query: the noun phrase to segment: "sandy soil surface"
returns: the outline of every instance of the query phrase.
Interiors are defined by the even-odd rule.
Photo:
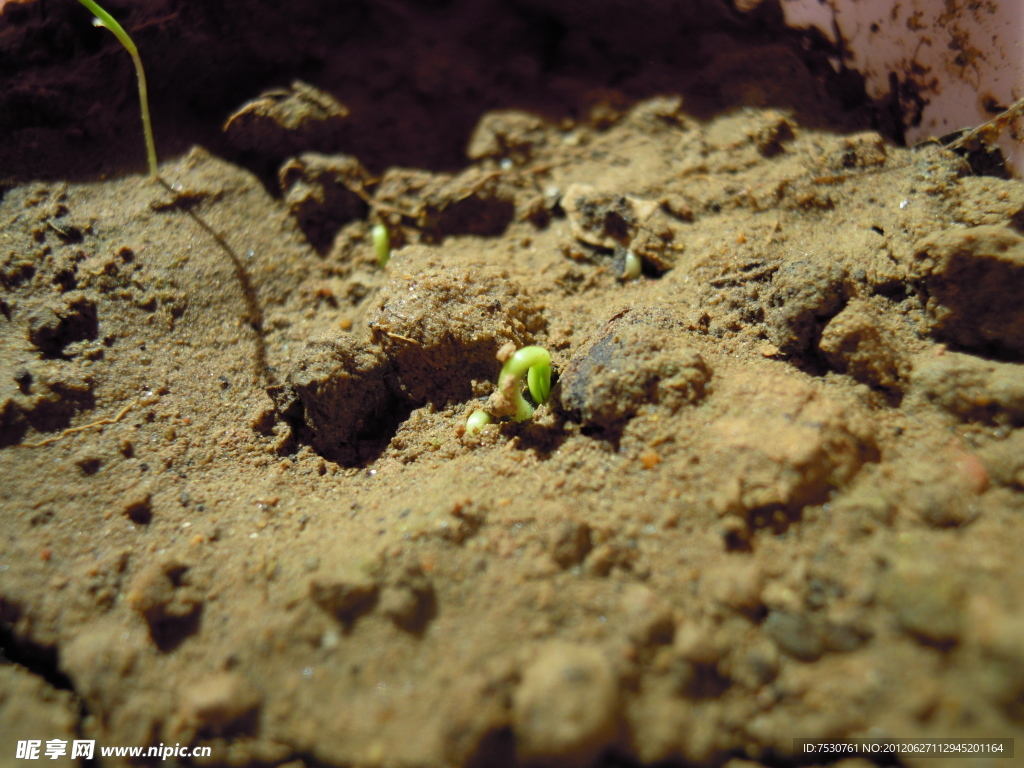
[[[780,33],[770,1],[745,14],[718,2],[637,9],[599,2],[585,21],[574,3],[371,2],[333,12],[316,2],[278,11],[238,1],[218,12],[189,10],[167,0],[120,11],[151,68],[161,181],[144,177],[132,70],[125,54],[71,4],[9,3],[3,6],[0,256],[0,764],[11,765],[17,739],[96,739],[98,746],[210,746],[210,758],[57,760],[60,765],[359,766],[813,765],[837,760],[792,757],[793,737],[1024,737],[1024,234],[1024,186],[974,171],[966,158],[931,145],[908,150],[893,143],[885,108],[859,103],[808,42]],[[508,346],[543,345],[554,360],[553,394],[528,421],[503,419],[467,435],[468,414],[488,406]],[[370,234],[387,226],[394,255],[382,270]]]

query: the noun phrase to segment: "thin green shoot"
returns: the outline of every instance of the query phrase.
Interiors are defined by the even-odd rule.
[[[522,382],[525,375],[531,396],[537,404],[545,402],[550,395],[551,385],[551,357],[547,350],[538,346],[526,346],[517,351],[505,362],[498,379],[498,390],[514,404],[516,409],[513,418],[518,422],[530,419],[534,414],[535,408],[522,396]]]
[[[95,15],[94,24],[106,28],[111,31],[131,56],[136,70],[148,164],[151,177],[158,178],[158,163],[149,110],[147,85],[143,67],[137,48],[126,32],[116,20],[93,0],[78,0]]]
[[[383,270],[390,258],[391,253],[389,232],[386,226],[382,224],[377,224],[372,227],[371,234],[372,240],[379,267]]]

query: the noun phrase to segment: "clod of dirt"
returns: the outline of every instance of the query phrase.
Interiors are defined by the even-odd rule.
[[[349,113],[348,108],[330,95],[297,79],[287,88],[269,90],[244,105],[228,118],[223,128],[229,142],[238,150],[269,156],[283,156],[311,151],[330,151],[336,149],[339,133]]]
[[[1024,293],[1024,237],[1005,226],[980,226],[965,230],[948,230],[925,239],[917,246],[913,268],[915,276],[923,281],[929,295],[927,308],[935,335],[970,350],[989,351],[1017,357],[1024,356],[1024,305],[1020,298]]]
[[[794,139],[796,126],[786,114],[772,110],[766,110],[750,129],[749,136],[762,156],[768,158],[773,157],[785,151],[784,145]]]
[[[485,236],[502,234],[515,217],[515,196],[513,191],[503,180],[501,174],[471,167],[455,177],[430,186],[425,191],[418,214],[418,226],[438,239],[448,235],[473,234]]]
[[[877,132],[865,132],[841,138],[829,157],[831,166],[837,171],[854,168],[870,168],[884,165],[888,157],[888,152],[883,138]]]
[[[360,441],[373,439],[383,423],[387,422],[393,409],[393,399],[385,383],[388,366],[379,349],[373,345],[349,336],[319,338],[309,343],[302,357],[288,376],[288,384],[302,403],[305,426],[309,433],[313,447],[322,455],[332,460],[348,463],[358,460],[360,453]]]
[[[44,739],[59,739],[69,743],[78,736],[77,726],[79,721],[78,706],[71,692],[58,690],[50,686],[39,676],[17,665],[6,663],[0,667],[0,739],[13,750],[18,741],[35,734],[45,734]]]
[[[792,656],[803,661],[814,661],[824,653],[824,644],[817,626],[803,614],[780,611],[771,611],[764,623],[764,632],[774,640],[783,651]]]
[[[612,192],[600,191],[586,184],[572,184],[566,190],[562,200],[562,204],[572,228],[573,235],[582,242],[602,248],[613,249],[617,246],[628,248],[646,221],[657,209],[658,203]]]
[[[527,762],[565,766],[580,766],[588,764],[617,738],[619,711],[618,684],[608,659],[597,648],[557,641],[553,641],[541,648],[524,671],[521,683],[515,692],[513,706],[517,756]]]
[[[124,499],[122,505],[122,513],[135,524],[148,525],[152,520],[153,515],[152,500],[152,492],[150,486],[136,486]]]
[[[317,575],[310,580],[309,589],[310,598],[320,607],[344,623],[349,624],[373,608],[377,601],[379,592],[379,586],[375,578],[363,568],[352,564],[343,564],[330,573]]]
[[[567,568],[582,562],[592,548],[590,527],[584,522],[576,520],[566,520],[560,523],[554,534],[550,549],[550,553],[554,561],[563,568]]]
[[[852,405],[826,396],[799,379],[786,375],[762,375],[753,380],[728,381],[716,389],[716,395],[731,400],[735,414],[718,419],[709,426],[717,437],[708,447],[708,462],[717,469],[713,473],[719,484],[717,503],[720,513],[737,513],[757,526],[780,523],[772,511],[788,510],[791,515],[807,504],[823,501],[831,489],[841,487],[855,475],[865,461],[877,459],[871,419]]]
[[[379,606],[380,612],[387,617],[399,628],[415,634],[421,633],[436,614],[437,610],[434,585],[418,565],[407,565],[382,591]]]
[[[852,300],[843,310],[829,321],[822,331],[818,347],[833,368],[871,386],[894,391],[902,389],[909,374],[909,365],[901,352],[895,335],[886,326],[881,315],[868,303],[860,300]]]
[[[682,231],[672,219],[679,219],[685,216],[685,209],[680,207],[681,201],[677,198],[671,203],[676,206],[674,211],[668,209],[667,205],[659,206],[645,221],[631,242],[629,250],[639,257],[657,273],[661,274],[675,267],[678,254],[682,251]]]
[[[704,580],[709,586],[709,591],[717,603],[736,611],[753,615],[762,605],[762,594],[765,584],[765,574],[760,565],[755,561],[747,562],[731,562],[725,565],[710,569],[704,576]]]
[[[769,338],[783,354],[801,357],[807,355],[818,346],[823,326],[841,310],[847,298],[845,270],[838,264],[825,258],[796,260],[785,264],[775,274],[773,280],[774,291],[769,301],[770,310],[767,314],[766,322]]]
[[[1007,419],[1014,423],[1024,423],[1024,366],[987,360],[961,353],[946,352],[942,354],[926,353],[913,358],[912,389],[963,420],[988,421]]]
[[[432,174],[425,171],[396,168],[387,171],[376,189],[374,200],[385,210],[390,209],[414,221],[424,239],[438,241],[446,236],[462,234],[500,235],[512,221],[516,212],[515,189],[504,180],[501,173],[470,167],[457,176],[446,174]]]
[[[472,133],[467,150],[467,156],[474,161],[486,158],[507,158],[521,164],[533,158],[537,150],[553,139],[556,129],[541,118],[524,112],[509,110],[490,112],[483,116]]]
[[[612,428],[633,417],[645,404],[659,404],[674,412],[684,405],[697,402],[704,396],[712,372],[699,353],[686,345],[678,319],[668,313],[656,310],[630,310],[613,318],[586,344],[567,366],[560,379],[560,401],[564,410],[577,415],[583,423],[607,429]]]
[[[345,222],[365,216],[367,205],[355,190],[363,190],[370,182],[370,175],[356,158],[346,155],[324,155],[313,153],[305,153],[297,158],[290,159],[280,168],[278,176],[288,212],[295,217],[300,227],[316,249],[323,253],[331,244],[337,232]]]
[[[15,444],[20,441],[29,426],[41,431],[52,431],[65,426],[75,414],[94,407],[94,376],[72,362],[46,360],[32,362],[21,368],[12,382],[0,383],[0,447]]]
[[[979,458],[994,481],[1003,485],[1020,489],[1024,489],[1024,431],[1017,430],[1006,439],[987,446],[979,451]]]
[[[72,342],[96,338],[98,334],[97,310],[95,301],[81,292],[76,291],[52,300],[34,310],[29,314],[27,332],[28,340],[46,356],[54,357],[60,354],[62,349]]]
[[[403,249],[394,255],[388,266],[389,280],[382,289],[371,312],[371,338],[380,348],[392,367],[389,383],[396,394],[413,404],[467,401],[473,395],[472,380],[494,381],[501,367],[495,356],[499,348],[510,341],[519,347],[532,343],[546,325],[540,310],[514,279],[502,268],[445,259],[439,250],[421,246]]]
[[[262,695],[242,677],[230,672],[221,672],[193,684],[182,692],[179,713],[180,727],[187,729],[190,735],[199,734],[209,736],[244,730],[255,715],[262,702]],[[178,737],[185,735],[179,732]]]
[[[900,628],[923,643],[947,647],[959,641],[965,629],[964,604],[964,587],[953,570],[925,560],[918,555],[901,551],[892,569],[886,572],[880,590],[881,599],[892,608]]]
[[[675,620],[672,609],[667,602],[645,585],[632,583],[625,588],[620,598],[621,621],[626,637],[640,648],[671,643],[675,630]]]
[[[988,484],[987,471],[977,458],[965,451],[950,447],[936,452],[932,457],[932,463],[918,462],[909,463],[904,472],[900,511],[912,514],[927,525],[936,528],[954,528],[964,526],[979,516],[978,495],[984,491]]]
[[[202,597],[188,582],[187,573],[190,567],[174,558],[167,558],[151,564],[138,573],[133,580],[127,595],[128,603],[144,617],[149,626],[153,639],[162,650],[171,650],[189,635],[198,629],[198,621],[203,605]]]

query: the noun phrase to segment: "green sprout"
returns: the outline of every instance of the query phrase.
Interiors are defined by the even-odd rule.
[[[505,363],[499,376],[498,390],[515,404],[514,420],[519,421],[529,420],[534,414],[535,408],[524,399],[521,392],[523,375],[527,376],[527,383],[531,396],[538,405],[545,402],[550,395],[551,383],[551,357],[547,350],[538,346],[526,346],[514,353]]]
[[[150,175],[154,178],[158,178],[158,168],[156,152],[149,111],[147,86],[142,63],[137,48],[126,32],[116,20],[93,0],[78,0],[95,15],[94,24],[106,28],[111,31],[131,56],[135,67],[138,81],[143,127]]]
[[[545,402],[550,395],[551,383],[551,357],[547,350],[538,346],[527,346],[518,350],[506,361],[499,375],[497,390],[515,406],[514,419],[520,422],[531,418],[534,414],[535,408],[526,401],[522,394],[522,381],[525,374],[531,396],[537,404]]]
[[[494,416],[510,415],[518,422],[529,420],[534,414],[536,408],[524,399],[522,392],[524,375],[532,399],[539,405],[549,399],[551,388],[551,357],[547,350],[538,346],[528,346],[518,350],[507,359],[499,375],[497,391],[491,395],[487,410],[473,410],[467,421],[465,434],[474,435],[486,425],[492,423]]]
[[[379,267],[384,269],[390,258],[391,253],[390,246],[390,236],[387,227],[383,224],[375,224],[371,231],[371,236]]]

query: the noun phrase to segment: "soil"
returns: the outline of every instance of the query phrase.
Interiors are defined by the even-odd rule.
[[[131,62],[107,32],[90,28],[84,8],[41,0],[0,3],[0,477],[0,763],[11,764],[18,739],[95,739],[98,746],[210,746],[209,757],[64,759],[53,764],[222,766],[805,765],[835,762],[793,755],[793,738],[1024,737],[1024,311],[1024,185],[973,171],[969,160],[935,146],[900,148],[888,108],[857,99],[856,77],[830,67],[822,41],[782,30],[775,2],[665,4],[474,2],[251,3],[188,7],[171,0],[115,7],[149,66],[161,179],[145,177]],[[468,414],[493,406],[501,354],[531,343],[550,350],[556,375],[551,397],[522,423],[504,418],[467,435]],[[380,268],[373,226],[388,228],[392,257]]]

